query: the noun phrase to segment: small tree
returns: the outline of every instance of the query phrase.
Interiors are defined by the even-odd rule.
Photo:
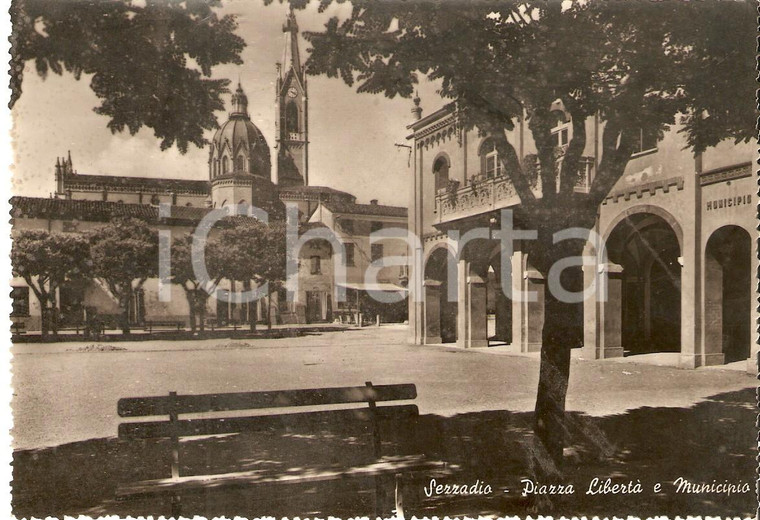
[[[285,257],[285,224],[280,222],[266,223],[250,218],[233,218],[231,226],[221,231],[219,236],[220,254],[225,260],[219,269],[226,279],[243,281],[246,288],[250,288],[250,280],[259,285],[269,283],[268,293],[267,326],[271,329],[271,294],[284,283],[286,266]],[[251,330],[255,330],[255,321],[251,319]]]
[[[70,233],[52,233],[45,230],[24,230],[14,237],[11,255],[13,272],[24,279],[27,284],[32,290],[40,303],[42,334],[47,335],[50,328],[57,334],[57,315],[59,310],[55,291],[66,282],[86,276],[90,266],[89,244],[82,235]]]
[[[92,260],[93,274],[96,278],[103,282],[113,296],[117,299],[121,315],[121,326],[123,334],[129,334],[129,307],[135,290],[139,290],[148,278],[157,276],[158,256],[158,233],[145,222],[135,218],[118,218],[91,233],[90,238],[90,248]]]
[[[204,327],[207,302],[211,293],[215,290],[222,278],[220,266],[222,260],[218,243],[214,240],[207,241],[205,249],[205,263],[210,279],[204,287],[193,267],[192,247],[193,243],[193,235],[189,234],[175,240],[172,246],[171,257],[171,281],[183,288],[188,302],[191,331],[195,332],[197,328],[204,332]]]
[[[265,226],[261,246],[261,254],[256,256],[259,279],[269,284],[269,288],[267,312],[267,325],[270,330],[272,326],[272,295],[277,293],[284,285],[286,277],[286,223],[277,221]]]

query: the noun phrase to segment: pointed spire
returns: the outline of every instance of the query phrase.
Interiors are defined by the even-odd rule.
[[[283,33],[290,33],[286,36],[284,58],[282,62],[284,73],[287,74],[288,70],[292,69],[301,80],[303,75],[298,45],[298,33],[299,31],[294,11],[291,5],[286,22],[283,26]]]

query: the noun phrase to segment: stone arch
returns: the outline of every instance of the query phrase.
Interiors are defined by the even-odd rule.
[[[424,276],[424,293],[425,311],[423,332],[424,330],[424,344],[451,343],[457,341],[457,317],[458,291],[456,279],[449,281],[449,269],[456,269],[456,258],[449,244],[445,243],[436,246],[428,252],[425,259]]]
[[[513,284],[512,279],[503,279],[504,273],[501,266],[509,267],[508,275],[511,275],[511,258],[503,258],[501,244],[497,242],[493,247],[488,255],[487,264],[484,275],[486,286],[486,308],[489,346],[492,342],[507,344],[511,344],[513,335],[512,326],[512,290]]]
[[[704,365],[711,365],[745,360],[750,356],[753,326],[752,315],[753,288],[751,268],[752,242],[751,235],[742,227],[735,225],[726,225],[715,230],[708,239],[705,246],[704,257]]]
[[[620,222],[634,215],[642,213],[648,213],[662,218],[672,229],[677,237],[680,251],[683,251],[683,233],[681,225],[675,217],[668,211],[659,206],[647,204],[639,204],[623,211],[611,220],[602,234],[603,244],[607,244],[609,238],[612,232]]]
[[[682,251],[680,227],[674,228],[675,218],[665,219],[669,214],[658,208],[654,212],[644,211],[626,211],[605,236],[606,253],[611,264],[621,271],[618,302],[608,301],[606,305],[620,313],[621,325],[621,346],[624,355],[641,354],[655,352],[680,352],[682,340],[681,311],[682,306],[681,291],[681,257]]]

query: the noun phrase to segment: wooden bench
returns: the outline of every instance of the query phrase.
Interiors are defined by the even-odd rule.
[[[198,395],[178,395],[173,391],[167,396],[125,398],[118,400],[118,416],[126,417],[169,416],[164,420],[145,422],[125,422],[118,426],[119,439],[126,440],[169,438],[171,446],[171,477],[120,484],[117,489],[117,499],[162,495],[169,495],[172,499],[172,515],[180,515],[180,495],[228,486],[232,487],[281,484],[302,484],[350,478],[375,477],[376,512],[379,516],[384,498],[383,481],[387,475],[394,480],[396,513],[403,518],[403,497],[401,474],[424,470],[443,474],[455,469],[444,462],[427,460],[421,454],[387,457],[381,454],[381,426],[388,421],[414,426],[418,416],[417,405],[411,404],[376,405],[394,401],[408,401],[416,398],[416,387],[412,384],[377,385],[367,382],[366,386]],[[323,425],[344,425],[357,422],[372,435],[373,462],[358,467],[317,469],[299,468],[298,472],[288,471],[276,475],[260,470],[201,475],[180,475],[180,438],[198,436],[250,432],[269,432],[284,433],[306,429],[312,432]],[[253,415],[209,418],[180,418],[182,414],[233,411],[250,410]],[[311,407],[308,411],[271,415],[271,408]],[[362,406],[348,408],[344,406],[361,402]]]
[[[176,328],[177,331],[179,331],[185,326],[185,322],[181,320],[153,320],[151,321],[146,321],[144,327],[149,333],[152,333],[154,327],[167,327]]]
[[[218,320],[215,318],[206,318],[204,322],[204,329],[214,331],[218,326]]]
[[[26,326],[25,322],[21,321],[17,321],[12,323],[11,328],[13,336],[14,335],[20,335],[25,333],[26,331]]]

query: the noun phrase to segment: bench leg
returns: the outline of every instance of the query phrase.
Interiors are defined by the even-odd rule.
[[[396,517],[402,520],[404,520],[404,504],[403,487],[402,474],[395,474],[395,503]]]
[[[179,495],[172,495],[171,502],[171,514],[173,518],[178,519],[181,513],[181,500]]]
[[[384,484],[382,476],[375,476],[375,508],[374,515],[375,519],[380,519],[384,518],[383,511],[384,506],[385,508],[385,501]]]

